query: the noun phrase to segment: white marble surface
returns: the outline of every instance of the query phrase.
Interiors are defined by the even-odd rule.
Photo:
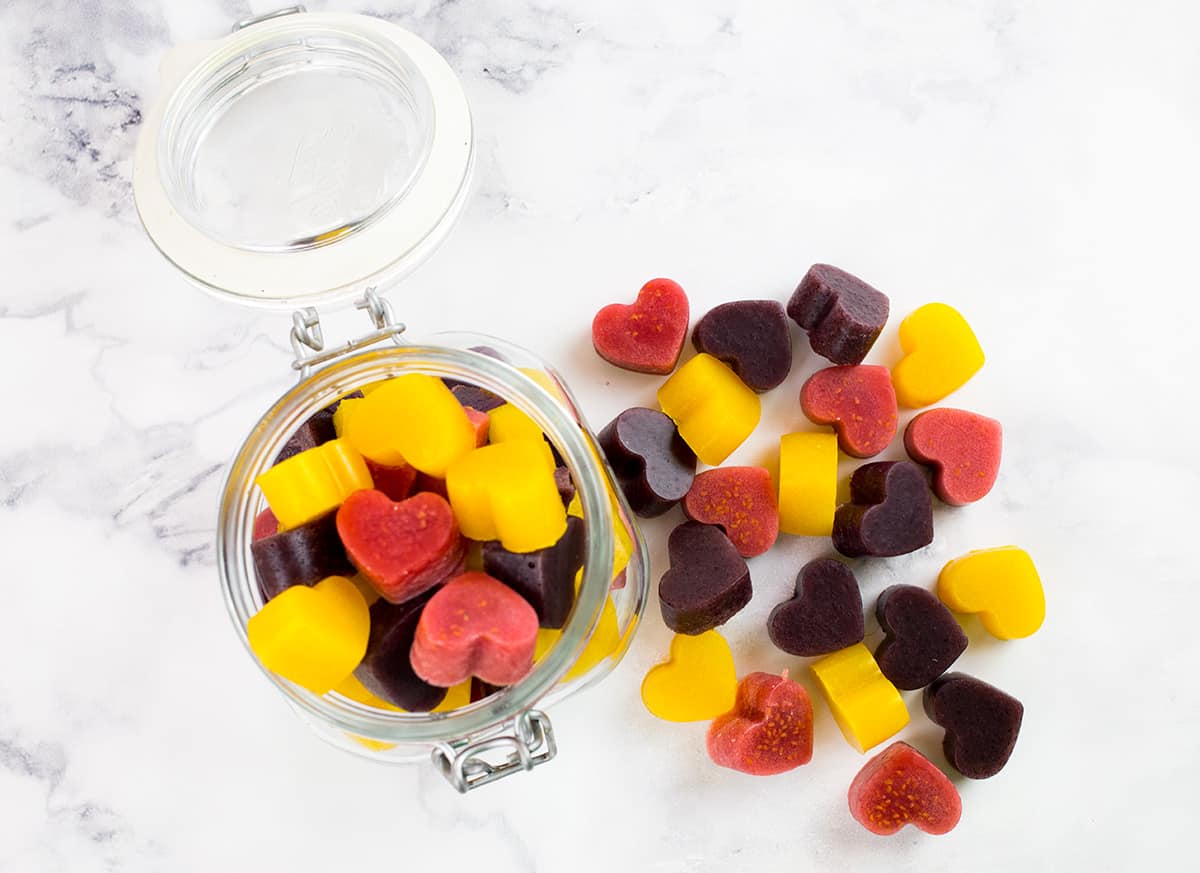
[[[989,781],[963,784],[964,820],[949,837],[871,838],[848,817],[844,791],[860,764],[818,701],[817,759],[802,771],[758,781],[710,766],[702,749],[704,726],[659,723],[640,707],[639,677],[662,656],[668,636],[653,607],[626,663],[602,685],[554,712],[562,752],[551,765],[463,799],[429,769],[376,767],[321,744],[294,718],[237,646],[217,591],[212,528],[225,465],[256,417],[288,383],[287,315],[243,311],[193,291],[147,243],[130,203],[130,155],[162,51],[177,42],[218,35],[250,9],[234,0],[3,0],[0,9],[0,358],[8,415],[0,434],[0,542],[5,557],[0,640],[0,871],[427,870],[1121,870],[1190,868],[1200,772],[1196,553],[1195,250],[1200,130],[1199,11],[1185,0],[1038,2],[1034,0],[534,3],[510,1],[328,4],[388,15],[432,42],[462,76],[477,117],[480,161],[476,193],[451,241],[392,299],[415,329],[494,331],[541,353],[568,374],[594,424],[652,396],[656,380],[612,370],[589,351],[589,315],[656,274],[681,280],[699,312],[727,299],[786,296],[810,262],[827,260],[859,273],[892,295],[896,313],[943,298],[974,322],[990,362],[953,401],[1004,419],[1008,452],[996,492],[976,508],[939,512],[936,544],[913,557],[861,568],[868,595],[894,580],[928,585],[944,560],[971,548],[1019,542],[1036,556],[1048,590],[1049,620],[1035,638],[1000,645],[975,629],[962,665],[1024,700],[1026,723],[1010,766]],[[792,540],[752,564],[757,597],[728,627],[741,671],[802,666],[766,644],[761,621],[819,542]],[[763,426],[733,460],[762,460],[780,431],[800,426],[796,391],[816,364],[797,333],[798,365],[788,383],[768,396]],[[906,736],[941,762],[936,733],[915,707]],[[893,330],[872,355],[887,364],[899,355]],[[676,514],[646,528],[660,544]]]

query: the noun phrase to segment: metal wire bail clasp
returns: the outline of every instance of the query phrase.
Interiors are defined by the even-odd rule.
[[[475,739],[469,738],[452,743],[439,743],[432,752],[433,762],[458,792],[463,793],[517,772],[529,770],[552,759],[556,755],[557,749],[551,724],[545,713],[537,710],[526,710],[494,732]],[[496,752],[504,754],[490,760],[486,757]]]
[[[330,362],[364,348],[389,339],[396,345],[403,345],[401,337],[407,326],[395,321],[390,303],[379,296],[373,288],[369,288],[355,304],[355,308],[366,312],[376,330],[331,349],[325,350],[319,314],[315,308],[309,307],[294,312],[290,340],[294,355],[292,369],[299,371],[301,379],[307,378],[314,368]]]

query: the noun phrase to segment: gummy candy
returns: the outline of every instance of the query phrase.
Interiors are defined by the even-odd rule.
[[[752,557],[765,553],[776,541],[779,531],[780,521],[774,486],[768,471],[760,467],[722,467],[705,471],[698,475],[683,501],[683,511],[689,519],[721,527],[742,557]]]
[[[794,597],[776,605],[770,614],[767,624],[769,637],[777,647],[790,654],[808,657],[832,653],[862,641],[865,633],[862,601],[858,583],[851,569],[837,560],[826,558],[811,561],[802,568],[796,579]]]
[[[664,375],[671,372],[678,360],[688,328],[689,310],[687,295],[678,284],[668,279],[649,280],[640,290],[634,305],[610,304],[601,309],[593,319],[592,338],[595,350],[602,358],[619,367],[637,372]]]
[[[876,615],[885,637],[876,650],[875,657],[882,673],[900,690],[913,690],[924,687],[946,671],[968,646],[967,637],[951,613],[934,595],[922,588],[909,585],[895,585],[883,590],[876,603]]]
[[[568,517],[566,531],[557,543],[547,548],[525,553],[516,553],[505,550],[499,542],[488,542],[483,545],[482,556],[484,571],[522,595],[534,608],[538,615],[541,628],[560,628],[565,624],[575,600],[575,576],[582,566],[584,558],[585,532],[583,520],[573,517]]]
[[[784,435],[780,439],[779,476],[779,528],[781,532],[794,535],[828,536],[832,533],[837,503],[838,471],[838,448],[836,435],[829,433],[793,433]]]
[[[671,641],[669,660],[652,668],[645,676],[641,690],[642,700],[647,709],[660,719],[681,722],[711,719],[729,710],[736,702],[737,680],[733,657],[727,642],[716,632],[711,630],[697,635],[675,635]]]
[[[642,517],[656,517],[666,512],[687,494],[695,475],[696,455],[679,434],[672,420],[657,410],[636,407],[623,411],[598,434],[597,441],[611,465],[620,486],[633,511]]]
[[[697,324],[692,335],[693,343],[697,351],[709,354],[727,364],[746,385],[756,392],[764,392],[781,384],[789,374],[792,360],[791,337],[786,313],[778,302],[769,300],[749,300],[722,304],[709,311]]]
[[[1000,639],[1014,639],[1030,636],[1040,628],[1045,618],[1045,601],[1043,587],[1037,569],[1028,553],[1014,545],[999,548],[973,551],[948,563],[941,571],[938,581],[938,597],[952,610],[963,613],[978,613],[986,631]]]
[[[680,434],[701,461],[712,466],[720,465],[753,431],[759,421],[761,406],[759,396],[745,385],[728,366],[710,355],[701,353],[687,362],[660,387],[657,396],[662,410],[675,421]]]
[[[733,709],[717,717],[710,727],[707,737],[707,753],[716,764],[752,775],[772,775],[788,771],[809,762],[813,753],[813,711],[806,689],[787,677],[787,670],[781,675],[759,672],[751,673],[740,681]]]
[[[389,703],[408,711],[428,712],[438,706],[446,696],[446,688],[428,684],[419,678],[413,670],[409,655],[419,618],[431,595],[425,594],[400,604],[393,604],[381,599],[370,607],[371,630],[365,654],[354,674],[365,688]]]
[[[962,315],[946,304],[931,303],[918,308],[904,319],[899,328],[899,341],[905,356],[893,369],[892,377],[899,404],[905,407],[920,408],[939,401],[966,383],[984,365],[984,354],[974,333]]]
[[[1023,717],[1023,706],[1018,700],[990,684],[962,673],[947,673],[926,688],[923,697],[924,711],[934,723],[945,729],[943,748],[947,759],[956,770],[969,778],[978,779],[988,778],[999,772],[1008,761],[1015,746]]]
[[[927,833],[936,835],[945,834],[955,827],[961,816],[961,799],[954,783],[931,762],[910,745],[899,740],[866,763],[852,783],[847,796],[852,816],[872,833],[884,836],[893,834],[910,824]]]
[[[949,408],[938,408],[918,414],[905,429],[904,440],[906,449],[912,460],[934,468],[933,488],[938,497],[947,504],[961,506],[981,499],[992,489],[998,475],[1002,450],[1002,427],[998,421],[968,411]]]
[[[812,669],[837,723],[848,742],[859,751],[864,752],[897,733],[909,722],[909,714],[897,689],[883,676],[869,650],[861,642],[829,655],[812,665]]]
[[[883,366],[859,365],[826,368],[816,372],[805,382],[800,395],[801,409],[810,420],[818,424],[832,424],[838,435],[838,443],[843,452],[854,457],[865,458],[873,456],[885,450],[896,434],[898,409],[889,371]]]
[[[363,459],[353,447],[343,439],[336,439],[307,450],[271,467],[255,479],[270,507],[278,519],[281,531],[296,527],[336,508],[355,491],[372,488],[370,473]]]
[[[817,263],[809,269],[789,301],[787,308],[788,315],[807,331],[813,351],[836,364],[855,365],[861,363],[868,353],[885,325],[889,314],[889,301],[886,296],[860,279],[836,267]]]
[[[932,503],[925,476],[919,467],[908,461],[893,462],[871,462],[853,472],[850,483],[851,502],[838,508],[834,521],[833,544],[837,550],[848,557],[875,556],[894,556],[908,553],[928,545],[933,539]]]
[[[676,633],[696,635],[723,624],[750,601],[752,593],[750,572],[744,560],[726,536],[716,527],[688,521],[671,531],[668,541],[670,568],[661,579],[659,586],[660,605],[665,625]]]
[[[329,576],[352,575],[355,570],[338,535],[336,521],[336,512],[331,512],[291,529],[252,542],[251,553],[257,578],[265,598],[269,600],[293,585],[312,585]]]

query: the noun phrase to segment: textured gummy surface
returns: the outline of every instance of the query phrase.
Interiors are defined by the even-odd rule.
[[[809,762],[813,753],[813,713],[811,703],[803,686],[784,676],[755,671],[740,681],[733,709],[714,720],[707,735],[707,749],[711,760],[716,764],[752,775],[773,775],[794,769]]]
[[[566,622],[575,598],[575,576],[583,564],[585,545],[585,527],[582,519],[570,515],[567,520],[567,530],[558,542],[548,548],[526,553],[516,553],[505,550],[499,542],[491,541],[483,545],[482,554],[484,571],[507,585],[527,600],[537,613],[542,628],[561,628]]]
[[[597,439],[615,474],[621,488],[634,512],[643,517],[654,517],[665,513],[688,493],[695,475],[696,455],[679,434],[673,421],[658,410],[636,407],[623,411],[599,433]]]
[[[800,394],[800,404],[803,412],[814,423],[833,426],[838,436],[839,447],[847,454],[859,458],[872,457],[887,448],[896,434],[898,417],[897,401],[888,369],[882,366],[860,365],[825,368],[816,372],[805,382]]]
[[[742,557],[752,557],[765,553],[777,540],[779,529],[779,513],[774,486],[768,471],[760,467],[723,467],[705,471],[697,475],[682,504],[684,513],[689,519],[721,527]]]
[[[676,633],[696,635],[719,626],[741,610],[750,600],[752,593],[750,572],[744,560],[720,528],[695,522],[686,522],[673,530],[668,539],[670,568],[660,580],[659,589],[660,606],[665,624]]]
[[[905,429],[904,439],[906,450],[914,461],[934,468],[933,488],[938,497],[947,504],[959,506],[977,501],[988,494],[997,478],[1001,461],[1003,436],[1001,422],[966,410],[948,408],[938,408],[918,414]]]
[[[854,472],[850,480],[851,503],[840,506],[835,514],[833,540],[836,550],[849,557],[874,556],[896,556],[914,551],[931,543],[933,538],[932,502],[925,476],[921,469],[910,461],[875,462],[864,465]]]
[[[293,585],[314,585],[327,577],[352,575],[355,571],[338,534],[335,512],[330,512],[298,527],[256,540],[251,546],[252,559],[262,593],[268,601]]]
[[[368,459],[364,459],[371,476],[374,489],[383,493],[390,499],[397,502],[406,499],[412,492],[418,476],[417,472],[411,465],[405,464],[395,466],[379,464]]]
[[[793,597],[775,606],[768,619],[768,635],[777,647],[790,654],[807,657],[828,654],[863,641],[865,629],[862,600],[859,585],[851,569],[837,560],[825,558],[811,561],[798,574]]]
[[[640,290],[634,305],[611,304],[601,309],[594,318],[592,328],[593,347],[600,356],[616,366],[638,372],[664,375],[670,373],[678,360],[687,332],[689,320],[689,306],[686,294],[678,284],[668,279],[649,280]]]
[[[906,743],[897,741],[867,763],[852,782],[848,794],[849,807],[854,818],[868,830],[877,835],[891,835],[910,824],[927,833],[936,835],[945,834],[956,826],[961,817],[962,805],[958,791],[949,778],[922,754]]]
[[[727,303],[710,310],[696,325],[692,336],[693,344],[699,352],[710,354],[727,364],[747,386],[757,392],[764,392],[781,384],[789,376],[792,360],[791,337],[786,313],[778,302],[769,300],[752,300]]]
[[[936,680],[925,690],[923,700],[926,713],[933,722],[945,729],[944,750],[947,759],[954,768],[968,778],[981,779],[995,775],[1005,766],[1015,746],[1023,717],[1023,705],[1015,698],[988,683],[962,673],[948,673]]]
[[[428,684],[419,678],[413,670],[410,661],[410,651],[420,615],[431,595],[427,593],[401,604],[393,604],[380,598],[370,608],[371,630],[364,659],[355,671],[355,675],[364,687],[382,699],[405,710],[425,713],[438,706],[446,696],[446,688]]]
[[[836,364],[859,364],[867,355],[886,323],[889,313],[889,300],[884,294],[851,274],[831,265],[815,264],[809,270],[788,302],[787,314],[807,332],[812,350]]]
[[[947,670],[968,646],[968,639],[951,612],[930,591],[911,585],[896,585],[883,590],[876,603],[876,615],[885,637],[876,650],[875,657],[882,673],[900,690],[914,690],[926,686]]]

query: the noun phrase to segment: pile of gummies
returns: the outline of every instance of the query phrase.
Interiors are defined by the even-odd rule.
[[[930,407],[966,383],[985,362],[977,337],[961,314],[943,303],[927,303],[903,319],[898,332],[904,357],[892,368],[862,364],[889,319],[890,302],[883,293],[841,269],[820,263],[809,270],[786,305],[772,300],[735,301],[715,307],[691,331],[697,355],[675,369],[689,328],[689,301],[680,285],[662,278],[645,284],[633,305],[609,304],[593,319],[593,343],[600,356],[625,369],[669,376],[656,395],[662,411],[636,407],[620,414],[600,435],[601,444],[635,513],[655,517],[679,502],[687,519],[668,535],[669,566],[657,590],[663,619],[674,633],[668,661],[653,668],[643,680],[642,699],[652,714],[673,721],[713,720],[706,739],[709,757],[719,765],[757,776],[783,773],[810,762],[813,752],[813,708],[805,688],[789,676],[752,672],[738,680],[732,651],[715,629],[741,610],[753,596],[748,559],[770,550],[780,534],[827,537],[845,558],[883,558],[915,552],[933,541],[933,498],[956,507],[988,495],[999,473],[1002,445],[1001,423],[969,410],[939,407],[916,414],[902,434],[909,460],[868,462],[849,478],[849,502],[837,505],[839,453],[866,460],[885,450],[897,436],[899,409]],[[815,658],[810,670],[845,738],[862,753],[897,735],[910,721],[900,690],[922,690],[925,713],[944,732],[943,755],[953,769],[972,779],[988,778],[1003,769],[1014,749],[1024,712],[1019,700],[976,677],[948,671],[969,643],[954,613],[977,614],[987,632],[1002,640],[1029,636],[1041,626],[1045,609],[1041,580],[1026,551],[1010,546],[970,552],[943,567],[934,592],[904,583],[883,590],[873,606],[885,639],[871,652],[866,646],[863,598],[852,567],[830,555],[800,567],[793,596],[772,608],[765,630],[773,644],[790,655]],[[962,801],[951,779],[915,747],[898,740],[868,762],[849,787],[850,813],[873,834],[893,834],[909,823],[928,833],[945,834],[959,822]],[[790,318],[806,331],[812,350],[834,364],[813,374],[800,389],[799,406],[810,422],[830,429],[781,435],[777,487],[764,467],[719,466],[757,428],[761,393],[781,385],[792,369]],[[697,460],[713,468],[696,474]]]

